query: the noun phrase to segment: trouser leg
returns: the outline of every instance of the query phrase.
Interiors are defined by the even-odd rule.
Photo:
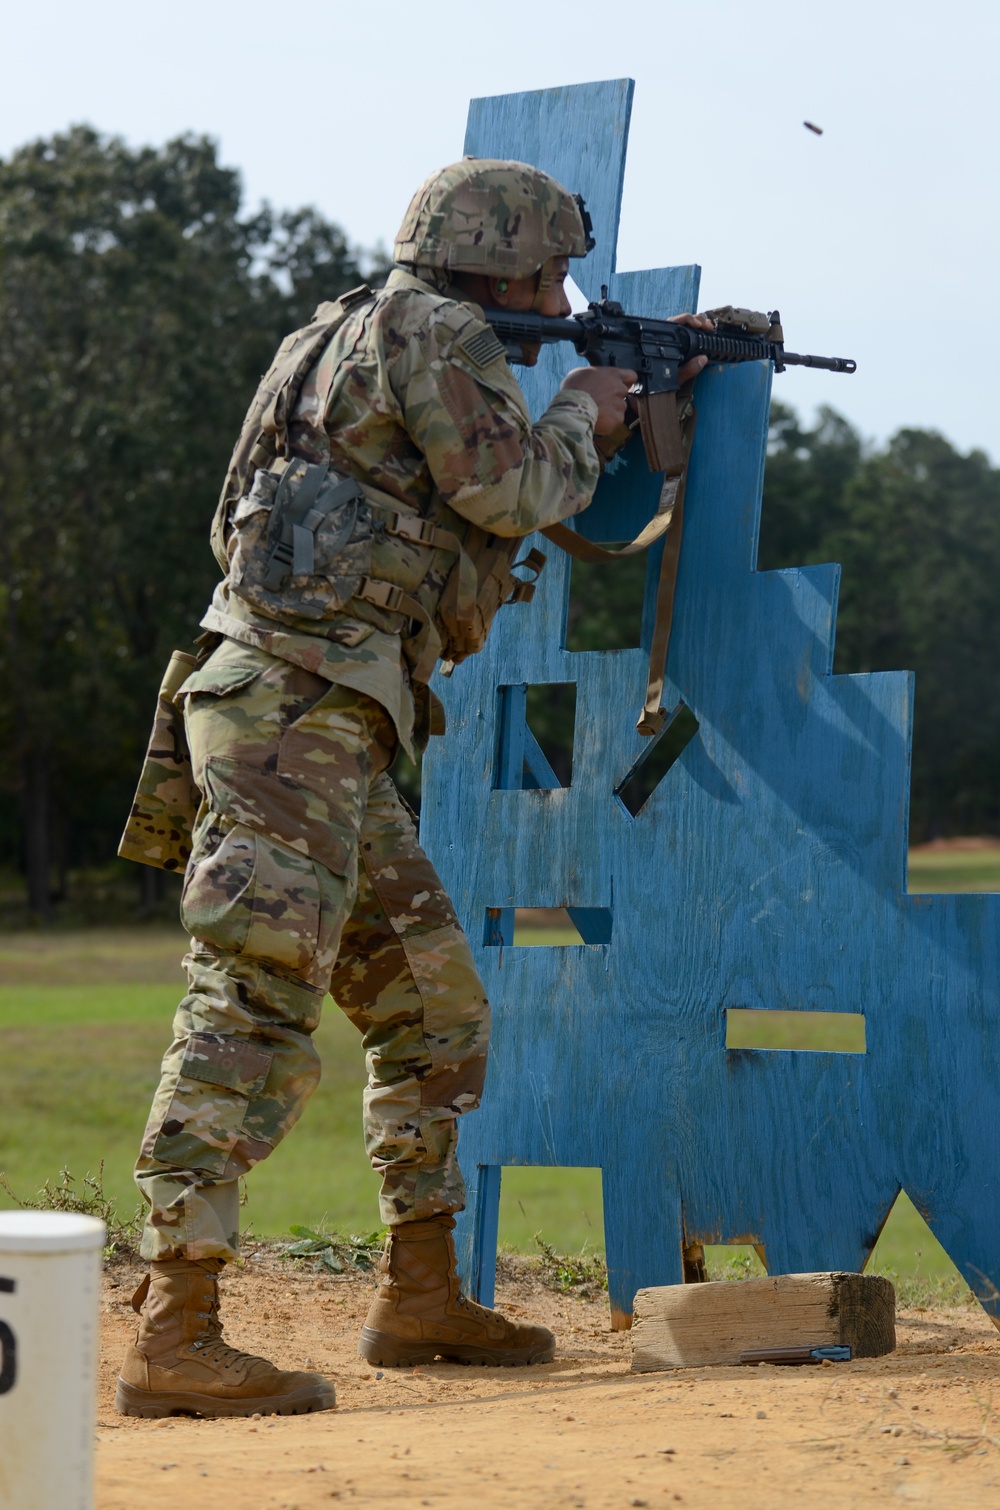
[[[238,1250],[238,1179],[272,1150],[298,1118],[320,1075],[312,1039],[344,926],[355,902],[357,840],[371,777],[387,765],[394,737],[388,717],[370,700],[252,651],[263,671],[233,693],[191,699],[186,720],[196,779],[207,798],[198,820],[182,900],[182,920],[193,937],[186,965],[190,987],[178,1010],[136,1169],[137,1182],[150,1207],[142,1242],[142,1254],[149,1259],[235,1257]],[[218,656],[220,685],[238,673],[245,650],[227,645]]]
[[[136,1180],[150,1207],[140,1248],[145,1259],[237,1257],[239,1247],[239,1178],[268,1155],[299,1117],[320,1076],[319,1059],[311,1037],[320,1019],[323,991],[273,973],[246,955],[214,951],[192,938],[192,950],[184,960],[190,986],[174,1017],[174,1039],[166,1053],[136,1168]]]
[[[478,1105],[485,1075],[489,1032],[489,1006],[464,933],[441,882],[418,842],[415,827],[387,775],[382,774],[371,785],[360,837],[358,891],[354,910],[342,933],[340,954],[329,986],[334,999],[363,1034],[369,1078],[365,1098],[365,1141],[374,1169],[381,1174],[380,1211],[387,1226],[458,1210],[464,1206],[464,1186],[456,1155],[458,1116]]]

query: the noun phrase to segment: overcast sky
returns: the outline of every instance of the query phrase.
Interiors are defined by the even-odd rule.
[[[833,404],[868,437],[883,438],[905,424],[939,428],[963,449],[979,446],[1000,462],[995,370],[1000,343],[997,178],[1000,7],[985,1],[864,0],[716,0],[547,5],[538,0],[446,5],[239,0],[178,0],[155,7],[137,0],[52,0],[32,8],[7,2],[3,14],[4,84],[0,99],[0,154],[80,120],[139,145],[193,130],[217,138],[222,162],[242,170],[249,207],[265,197],[280,208],[312,203],[362,245],[391,241],[411,193],[430,170],[461,155],[468,98],[629,75],[636,85],[618,264],[623,269],[698,261],[703,267],[702,307],[730,302],[782,311],[789,348],[857,358],[856,377],[791,372],[777,380],[777,392],[808,415],[817,401]]]

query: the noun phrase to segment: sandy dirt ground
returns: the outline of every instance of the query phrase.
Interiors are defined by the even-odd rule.
[[[557,1331],[561,1347],[553,1364],[531,1369],[472,1369],[455,1366],[376,1372],[356,1357],[355,1342],[373,1284],[369,1277],[316,1276],[263,1256],[226,1275],[224,1314],[228,1339],[289,1367],[314,1367],[336,1380],[338,1409],[302,1417],[215,1421],[180,1418],[149,1422],[120,1417],[113,1411],[114,1378],[132,1323],[128,1300],[139,1273],[119,1270],[107,1278],[104,1296],[97,1464],[98,1510],[182,1510],[209,1505],[234,1510],[314,1510],[336,1504],[453,1507],[663,1507],[701,1503],[761,1510],[789,1504],[836,1509],[898,1502],[929,1507],[1000,1507],[1000,1348],[1000,1337],[978,1308],[900,1313],[895,1353],[883,1359],[807,1368],[714,1368],[631,1375],[629,1334],[610,1332],[605,1302],[558,1295],[517,1272],[500,1281],[497,1298],[509,1313],[543,1320]]]

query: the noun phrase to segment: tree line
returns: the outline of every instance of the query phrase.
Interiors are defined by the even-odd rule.
[[[0,869],[21,876],[32,915],[45,922],[77,869],[109,862],[128,808],[160,677],[172,647],[188,645],[217,578],[207,530],[220,482],[248,400],[282,335],[307,320],[316,304],[385,271],[384,256],[364,253],[314,210],[245,212],[238,173],[219,164],[210,140],[188,135],[159,148],[136,148],[78,127],[0,160]],[[762,568],[830,560],[844,563],[835,670],[915,668],[917,679],[912,818],[914,837],[997,830],[1000,709],[991,643],[994,584],[1000,564],[1000,474],[981,451],[963,455],[933,431],[903,430],[884,446],[869,448],[845,419],[826,409],[811,427],[777,404],[773,414],[759,563]],[[596,577],[590,607],[595,624],[631,611],[627,581]]]
[[[22,867],[33,913],[44,920],[71,869],[113,855],[128,806],[159,677],[173,645],[188,645],[219,573],[208,545],[207,524],[246,405],[283,334],[306,321],[317,303],[362,282],[366,261],[340,231],[313,211],[242,213],[239,174],[218,164],[214,143],[195,136],[140,150],[80,127],[16,151],[0,170],[0,865]]]

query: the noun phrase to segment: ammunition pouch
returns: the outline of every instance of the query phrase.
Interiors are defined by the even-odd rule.
[[[298,458],[283,467],[257,472],[249,494],[239,502],[233,514],[229,544],[229,578],[231,589],[257,611],[284,623],[332,618],[355,596],[370,570],[374,523],[372,510],[356,480],[339,478],[325,463],[311,464]]]
[[[534,595],[536,581],[545,563],[545,554],[534,547],[520,562],[510,560],[523,540],[489,536],[474,556],[478,579],[478,586],[474,602],[474,615],[471,622],[460,623],[456,611],[457,584],[452,576],[446,584],[438,608],[438,617],[447,634],[445,654],[453,665],[482,649],[496,613],[505,605],[531,601]],[[516,568],[523,568],[531,574],[524,578],[513,575]]]

